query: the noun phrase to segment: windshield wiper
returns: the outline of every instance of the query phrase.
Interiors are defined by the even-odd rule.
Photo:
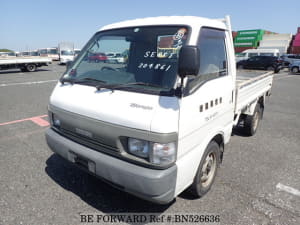
[[[100,80],[93,78],[86,77],[86,78],[81,79],[72,81],[75,83],[85,83],[90,82],[101,83],[105,84],[106,82],[107,81]]]
[[[116,89],[126,87],[128,87],[132,85],[141,85],[151,87],[156,87],[163,88],[159,85],[150,83],[142,82],[133,82],[131,83],[118,84],[104,85],[106,84],[96,86],[97,90],[99,90],[103,88],[112,90],[113,92]]]
[[[118,84],[114,86],[112,86],[112,88],[116,88],[125,87],[133,85],[139,85],[151,87],[155,87],[162,88],[162,86],[157,84],[142,82],[134,82],[130,83]]]

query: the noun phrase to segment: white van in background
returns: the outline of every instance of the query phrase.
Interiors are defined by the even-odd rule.
[[[242,52],[243,53],[236,54],[236,62],[238,62],[242,60],[246,60],[251,57],[258,56],[274,56],[279,57],[280,53],[278,49],[248,49]]]

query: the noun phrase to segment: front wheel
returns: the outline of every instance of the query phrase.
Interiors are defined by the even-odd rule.
[[[189,188],[190,193],[195,197],[199,198],[205,195],[210,189],[213,183],[216,176],[218,167],[220,162],[220,147],[215,141],[211,141],[207,147],[204,153],[198,168],[196,175],[192,184]]]

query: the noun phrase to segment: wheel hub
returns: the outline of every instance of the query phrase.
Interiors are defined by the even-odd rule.
[[[205,187],[209,186],[213,179],[216,169],[216,157],[214,153],[209,153],[211,154],[208,154],[205,160],[205,162],[202,168],[202,175],[200,180],[203,187]]]

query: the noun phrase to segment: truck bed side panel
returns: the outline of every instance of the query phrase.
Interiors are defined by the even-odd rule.
[[[273,72],[269,72],[262,75],[246,80],[237,80],[236,98],[236,102],[235,113],[239,113],[240,112],[248,105],[252,103],[262,96],[271,89],[273,80]]]

